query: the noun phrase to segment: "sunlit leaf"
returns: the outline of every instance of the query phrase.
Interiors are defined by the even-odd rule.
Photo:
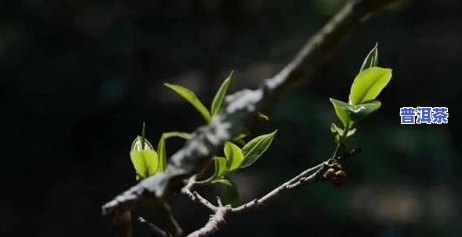
[[[248,135],[244,133],[240,133],[238,136],[233,139],[233,140],[237,141],[238,140],[242,140],[246,137],[248,136]]]
[[[245,145],[245,141],[244,138],[247,137],[247,134],[242,133],[240,134],[232,140],[232,142],[237,144],[241,146],[244,146]]]
[[[352,105],[349,104],[342,101],[331,98],[330,99],[331,103],[332,103],[336,114],[338,118],[342,123],[345,126],[343,127],[348,127],[351,122],[351,113],[353,109]]]
[[[227,159],[223,157],[216,157],[214,158],[215,162],[215,177],[222,177],[229,173],[229,171],[227,165]]]
[[[156,152],[150,142],[146,139],[140,136],[136,136],[138,137],[133,141],[131,148],[130,155],[131,161],[135,169],[137,175],[137,179],[143,179],[153,175],[157,172],[158,162],[158,156]],[[143,145],[144,142],[144,147]]]
[[[357,130],[356,128],[352,128],[348,129],[348,130],[347,134],[344,134],[344,129],[343,129],[339,127],[334,123],[333,122],[330,129],[332,134],[335,135],[336,140],[339,140],[340,136],[342,136],[346,135],[346,137],[350,137],[354,135],[355,134]]]
[[[360,72],[364,70],[369,68],[378,66],[378,44],[376,43],[375,45],[365,58],[360,69]]]
[[[189,103],[195,107],[198,112],[202,115],[206,122],[209,122],[211,118],[210,113],[207,109],[198,98],[195,94],[195,93],[184,87],[177,85],[176,85],[165,83],[164,85],[172,90],[189,102]]]
[[[227,166],[229,171],[231,171],[235,170],[240,167],[244,159],[244,156],[242,150],[236,145],[230,142],[226,142],[224,146],[224,153],[227,160]]]
[[[270,121],[269,116],[266,115],[262,113],[258,113],[258,117],[264,120],[269,121]]]
[[[356,105],[370,101],[374,100],[380,93],[389,82],[392,76],[392,71],[391,69],[376,67],[372,67],[360,72],[356,77],[351,87],[350,94],[350,104]]]
[[[349,129],[347,133],[347,137],[351,137],[352,136],[356,133],[357,129],[355,128],[351,129]]]
[[[192,135],[189,133],[179,132],[173,131],[175,132],[169,132],[163,133],[164,138],[167,139],[174,137],[182,138],[183,139],[187,140],[192,138]]]
[[[247,143],[242,149],[242,151],[244,155],[244,160],[241,166],[242,169],[251,165],[260,158],[262,154],[266,151],[271,144],[275,135],[277,131],[278,130],[274,131],[274,132],[256,137]]]
[[[221,110],[222,106],[223,106],[224,102],[229,86],[233,79],[233,75],[234,73],[232,70],[231,72],[227,79],[224,80],[219,89],[215,95],[211,106],[211,116],[212,118],[216,116]]]
[[[188,140],[186,139],[191,139],[191,135],[187,133],[177,132],[169,132],[162,134],[162,135],[159,141],[157,148],[159,159],[158,171],[160,172],[164,172],[166,168],[167,160],[166,144],[165,144],[167,139],[174,137],[182,138]]]
[[[372,113],[378,110],[381,106],[381,102],[379,101],[372,101],[372,102],[360,104],[361,105],[355,105],[353,111],[351,115],[352,117],[355,121],[358,121],[366,117]]]
[[[332,123],[331,126],[330,130],[332,134],[333,132],[334,136],[336,134],[343,134],[343,129],[339,128],[335,123]]]
[[[227,186],[232,186],[232,182],[227,178],[217,178],[219,179],[215,179],[210,182],[214,184],[215,184],[219,183]]]

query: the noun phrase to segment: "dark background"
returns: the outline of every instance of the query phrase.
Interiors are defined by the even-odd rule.
[[[232,91],[257,86],[261,79],[271,76],[290,60],[306,39],[322,26],[343,2],[338,0],[290,1],[234,0],[171,1],[141,0],[92,1],[88,0],[0,0],[0,52],[1,156],[0,236],[114,236],[112,221],[100,215],[101,205],[136,182],[128,154],[131,142],[139,132],[143,120],[147,122],[148,139],[156,143],[162,132],[174,130],[189,132],[204,122],[191,107],[161,85],[165,82],[180,84],[193,89],[208,106],[218,85],[233,68],[237,72]],[[329,156],[335,146],[328,128],[335,119],[328,97],[346,100],[351,82],[367,52],[378,42],[381,66],[393,68],[393,79],[381,96],[383,108],[361,124],[356,143],[364,151],[347,165],[348,183],[340,188],[323,183],[284,196],[264,208],[231,218],[217,236],[444,236],[462,236],[460,150],[460,118],[462,51],[462,3],[456,0],[402,2],[373,17],[354,32],[333,58],[312,80],[286,97],[268,111],[272,121],[253,124],[252,129],[257,135],[278,128],[279,132],[267,155],[251,168],[234,176],[243,201],[261,195],[295,174]],[[448,106],[450,112],[449,125],[400,125],[399,108],[405,106]],[[173,209],[187,233],[203,225],[209,216],[205,209],[179,196],[172,200]],[[147,208],[138,212],[156,223],[154,211]],[[135,224],[136,236],[150,236],[143,225]],[[170,154],[180,147],[181,143],[172,141],[169,145]]]

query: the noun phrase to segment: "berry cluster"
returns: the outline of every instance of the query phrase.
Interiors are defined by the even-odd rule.
[[[333,184],[337,186],[339,186],[345,183],[346,181],[347,176],[342,166],[342,165],[335,161],[333,163],[329,164],[328,163],[328,168],[323,175],[324,178]]]

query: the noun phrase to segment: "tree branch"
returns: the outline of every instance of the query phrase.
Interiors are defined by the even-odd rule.
[[[307,169],[302,172],[261,197],[248,202],[237,207],[231,207],[231,205],[222,205],[220,201],[216,207],[196,192],[191,191],[191,190],[195,184],[200,184],[195,181],[195,176],[192,176],[182,190],[191,200],[199,202],[208,208],[213,212],[208,221],[204,226],[188,235],[190,237],[206,236],[214,233],[225,223],[225,218],[228,214],[237,213],[253,208],[262,206],[274,199],[284,192],[300,187],[304,184],[319,180],[319,175],[324,171],[322,178],[335,184],[339,184],[339,178],[345,178],[343,168],[340,163],[344,162],[350,157],[358,153],[360,150],[359,148],[346,151],[341,151],[339,143],[338,143],[332,156],[325,161],[313,167]]]
[[[215,212],[217,211],[217,207],[211,203],[206,199],[199,194],[199,193],[195,191],[191,191],[192,187],[196,184],[197,184],[196,177],[194,174],[188,181],[186,185],[182,188],[181,192],[186,195],[193,201],[195,201],[203,205],[212,211]]]
[[[211,204],[214,208],[210,208],[213,212],[208,221],[203,227],[189,234],[188,237],[193,237],[206,236],[215,233],[222,225],[226,223],[225,218],[228,214],[241,212],[245,210],[266,204],[269,201],[275,198],[284,191],[292,189],[301,185],[315,180],[318,176],[327,166],[327,162],[324,162],[315,166],[305,170],[298,175],[287,181],[260,198],[251,201],[234,208],[229,205],[224,205],[214,206]],[[192,188],[192,184],[191,186],[187,186],[190,193],[191,193],[190,188]],[[193,199],[189,194],[188,196],[194,201],[198,201],[197,199]],[[183,193],[187,193],[185,189],[183,189]],[[201,200],[200,202],[205,205]],[[207,199],[206,202],[211,203],[207,201]]]
[[[262,197],[251,201],[238,207],[232,208],[232,212],[239,212],[251,208],[264,205],[270,200],[278,196],[284,191],[286,191],[295,188],[300,185],[314,180],[317,176],[326,166],[326,162],[321,163],[315,166],[305,170],[298,175],[274,189]]]
[[[210,216],[209,221],[201,228],[189,234],[187,237],[198,237],[207,236],[216,232],[220,229],[218,228],[225,223],[225,216],[231,212],[231,210],[230,206],[221,206],[223,207],[218,207],[214,214]]]
[[[350,0],[325,26],[304,45],[295,58],[274,77],[266,80],[258,90],[242,90],[226,97],[226,104],[221,113],[208,125],[198,128],[194,133],[193,138],[187,141],[183,148],[176,152],[169,161],[166,172],[146,179],[119,195],[102,207],[102,214],[108,216],[119,216],[140,205],[144,205],[148,201],[154,199],[161,204],[172,194],[179,191],[184,184],[184,180],[200,172],[210,163],[215,152],[227,141],[238,134],[248,119],[255,115],[262,107],[267,106],[291,88],[299,84],[302,80],[306,80],[322,66],[330,57],[335,50],[345,38],[361,21],[366,16],[394,0]]]

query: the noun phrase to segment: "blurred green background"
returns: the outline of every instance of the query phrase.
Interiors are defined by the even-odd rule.
[[[136,182],[128,154],[131,142],[139,132],[142,122],[146,120],[148,138],[156,142],[163,131],[177,130],[189,132],[204,122],[193,108],[161,85],[166,81],[190,87],[208,104],[220,83],[233,68],[237,72],[232,91],[256,86],[265,78],[272,76],[288,62],[309,36],[316,32],[344,2],[340,0],[287,1],[275,0],[181,0],[177,1],[137,0],[92,1],[88,0],[0,0],[0,51],[1,155],[0,236],[114,236],[112,221],[100,215],[101,205]],[[402,1],[371,18],[354,32],[337,52],[332,60],[316,74],[311,82],[303,85],[267,111],[271,118],[271,123],[259,122],[251,127],[257,134],[277,128],[279,132],[269,152],[251,168],[233,176],[244,201],[263,194],[307,167],[316,164],[330,155],[335,145],[328,128],[335,119],[328,97],[346,100],[350,85],[364,57],[375,43],[379,43],[379,65],[393,68],[393,79],[381,95],[382,109],[362,123],[355,143],[363,148],[363,152],[346,165],[349,181],[340,188],[323,183],[285,195],[263,208],[230,218],[227,225],[215,236],[462,236],[460,152],[461,135],[460,106],[462,95],[459,70],[462,66],[462,2],[457,0]],[[405,106],[447,106],[450,114],[448,125],[400,125],[399,108]],[[172,199],[172,207],[186,233],[202,225],[208,218],[208,211],[178,195]],[[135,212],[156,222],[154,210],[147,208]],[[135,223],[135,236],[151,236],[144,226]],[[181,142],[168,143],[170,154],[181,146]]]

